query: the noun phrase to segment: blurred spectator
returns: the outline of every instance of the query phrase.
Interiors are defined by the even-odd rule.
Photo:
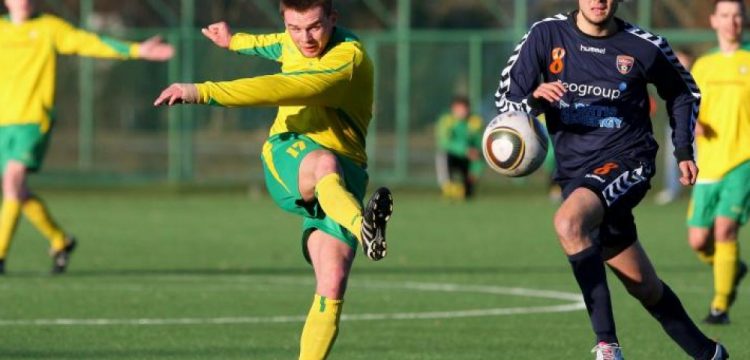
[[[455,96],[452,102],[450,112],[442,115],[438,120],[436,127],[436,136],[437,146],[436,165],[437,177],[444,196],[449,199],[460,200],[471,198],[474,193],[477,180],[483,169],[483,160],[481,156],[481,144],[483,129],[483,121],[481,117],[470,113],[470,104],[468,98],[461,96]]]

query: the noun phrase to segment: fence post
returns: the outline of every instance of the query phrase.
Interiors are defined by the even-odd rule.
[[[408,175],[409,147],[409,135],[410,97],[411,93],[410,88],[410,75],[411,47],[410,38],[411,0],[398,0],[397,23],[396,80],[397,81],[395,94],[396,98],[396,127],[395,177],[398,182],[404,181]]]
[[[87,170],[91,169],[93,165],[94,137],[94,116],[93,112],[94,100],[93,81],[94,83],[93,64],[91,59],[83,57],[79,57],[79,72],[78,76],[79,84],[79,121],[78,144],[78,166],[79,170]],[[80,4],[80,27],[84,29],[90,30],[90,18],[93,12],[93,0],[82,0]]]

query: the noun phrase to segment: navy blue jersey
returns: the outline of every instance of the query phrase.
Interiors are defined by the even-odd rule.
[[[552,138],[558,166],[556,178],[561,181],[581,176],[583,171],[598,163],[614,158],[631,157],[654,159],[658,146],[653,136],[650,114],[650,102],[646,84],[654,84],[660,97],[666,101],[670,125],[674,130],[672,139],[678,160],[693,160],[692,145],[700,98],[700,93],[690,74],[679,62],[665,39],[618,19],[618,31],[606,37],[593,37],[580,32],[575,23],[576,12],[566,15],[561,14],[535,23],[517,46],[503,71],[495,102],[500,113],[512,110],[522,110],[532,113],[545,113],[548,130]],[[567,90],[562,100],[551,104],[543,99],[534,99],[531,95],[541,82],[561,81]]]

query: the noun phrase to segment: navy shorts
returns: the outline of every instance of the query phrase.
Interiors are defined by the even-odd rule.
[[[617,255],[638,240],[637,230],[632,210],[645,196],[650,187],[650,181],[654,174],[654,161],[649,159],[627,159],[616,158],[601,162],[587,169],[581,177],[568,180],[560,183],[565,199],[577,188],[586,188],[597,194],[605,209],[605,213],[597,235],[594,240],[601,246],[604,259],[609,259]]]

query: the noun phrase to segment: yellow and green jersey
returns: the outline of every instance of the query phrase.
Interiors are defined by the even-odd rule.
[[[731,54],[723,53],[717,50],[700,57],[696,62],[692,70],[693,75],[701,91],[702,96],[698,120],[703,126],[705,134],[696,137],[697,153],[697,161],[700,171],[697,180],[705,182],[718,181],[728,172],[743,162],[750,160],[750,45],[746,44]]]
[[[483,133],[483,125],[482,120],[479,116],[473,115],[466,120],[458,118],[449,113],[441,116],[438,121],[436,127],[436,139],[439,150],[460,157],[467,157],[468,150],[473,148],[481,151],[481,141]]]
[[[72,54],[84,56],[110,58],[137,58],[139,49],[138,44],[119,41],[78,29],[58,17],[46,14],[39,14],[20,24],[13,24],[7,15],[0,18],[0,126],[24,124],[39,124],[44,133],[49,129],[52,118],[54,102],[56,59],[57,54]]]
[[[365,140],[368,126],[372,116],[373,98],[373,64],[355,35],[341,27],[336,27],[325,52],[317,58],[307,58],[297,48],[288,33],[269,34],[263,35],[236,34],[231,38],[230,49],[242,54],[259,56],[281,63],[281,73],[223,82],[207,82],[197,85],[201,103],[206,103],[223,106],[278,106],[279,110],[270,131],[270,136],[286,132],[293,132],[305,135],[321,145],[362,165],[366,164]]]

